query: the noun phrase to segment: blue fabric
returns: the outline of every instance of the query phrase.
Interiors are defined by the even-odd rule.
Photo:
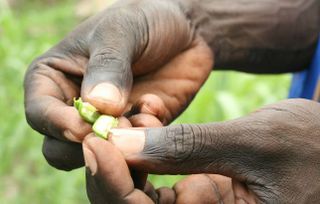
[[[301,72],[296,73],[293,75],[291,87],[289,94],[289,98],[301,98],[312,99],[316,90],[316,85],[317,87],[318,80],[320,80],[320,40],[319,38],[318,45],[316,52],[312,61],[309,68]]]

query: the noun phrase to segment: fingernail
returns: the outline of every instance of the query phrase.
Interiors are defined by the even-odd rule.
[[[109,132],[111,133],[109,139],[110,142],[112,143],[126,156],[138,153],[143,151],[145,140],[145,133],[144,129],[113,129]]]
[[[91,172],[91,175],[94,176],[96,174],[98,165],[97,166],[97,162],[94,154],[84,143],[83,145],[83,151],[85,163],[85,166],[89,168]]]
[[[64,134],[65,138],[71,141],[76,142],[81,142],[81,140],[72,134],[70,130],[65,130],[63,134]]]
[[[92,98],[109,101],[114,102],[120,102],[122,97],[120,92],[118,88],[112,84],[108,83],[100,83],[93,88],[89,94],[89,97]]]

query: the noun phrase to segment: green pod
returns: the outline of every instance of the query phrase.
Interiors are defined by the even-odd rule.
[[[117,127],[118,125],[118,119],[115,118],[111,116],[105,115],[101,115],[94,123],[92,128],[94,133],[98,136],[105,139],[108,139],[108,136],[111,129]]]
[[[83,102],[81,98],[77,99],[77,101],[74,97],[74,106],[78,111],[81,117],[87,122],[92,124],[99,118],[100,114],[96,108],[94,106],[87,102]]]

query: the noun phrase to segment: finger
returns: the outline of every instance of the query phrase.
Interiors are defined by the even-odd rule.
[[[130,102],[134,105],[133,108],[144,110],[144,113],[149,113],[157,116],[161,122],[165,125],[169,123],[183,111],[191,101],[199,90],[209,75],[212,69],[213,60],[211,51],[206,43],[202,39],[196,38],[191,46],[178,54],[166,64],[155,72],[145,76],[139,80],[135,81],[130,98]]]
[[[158,189],[155,190],[153,186],[150,182],[147,182],[145,186],[144,191],[153,201],[154,203],[165,204],[171,204],[175,203],[176,197],[176,195],[173,189],[166,187],[162,187]]]
[[[27,121],[34,129],[43,134],[52,136],[58,139],[79,142],[91,131],[91,126],[83,121],[76,110],[72,105],[73,98],[79,96],[79,89],[75,81],[71,79],[70,75],[76,76],[80,76],[81,74],[78,67],[79,65],[67,60],[52,58],[46,58],[46,59],[35,61],[30,67],[25,78],[25,108]],[[70,73],[64,73],[63,70],[70,70]]]
[[[246,184],[240,182],[234,179],[232,181],[232,186],[234,194],[234,196],[233,196],[236,201],[236,203],[242,204],[251,203],[258,203],[258,200],[256,195],[250,190]],[[215,179],[214,177],[213,179]]]
[[[134,127],[161,127],[162,125],[162,123],[154,116],[153,115],[140,113],[141,114],[134,115],[129,118],[129,119],[131,123]],[[147,174],[145,173],[139,172],[135,170],[132,170],[132,172],[135,172],[132,175],[135,182],[135,184],[136,188],[141,189],[145,186],[144,185],[147,179]],[[109,140],[112,141],[112,139]]]
[[[96,137],[87,137],[84,142],[83,145],[84,156],[86,165],[88,167],[86,175],[87,183],[87,191],[89,199],[92,203],[122,203],[126,202],[133,203],[153,203],[142,191],[135,189],[128,167],[120,151],[107,141]]]
[[[215,173],[230,177],[242,182],[246,182],[247,176],[246,172],[250,172],[251,182],[256,182],[255,178],[259,177],[269,179],[264,175],[272,175],[277,177],[276,172],[283,172],[283,164],[293,160],[297,155],[291,155],[283,150],[284,146],[275,136],[279,128],[270,128],[270,124],[269,118],[273,116],[266,113],[258,113],[232,121],[199,125],[175,125],[162,128],[151,128],[136,130],[129,129],[125,130],[114,129],[112,132],[113,142],[124,154],[129,165],[136,168],[140,168],[150,173],[161,174],[181,174],[204,173]]]
[[[121,128],[125,128],[132,127],[132,124],[131,123],[127,118],[123,117],[119,117],[118,120],[118,126],[116,127]]]
[[[147,179],[148,175],[147,173],[140,171],[136,171],[138,170],[131,169],[130,172],[132,179],[134,183],[134,187],[138,189],[143,190],[146,184]]]
[[[145,185],[143,190],[146,195],[148,195],[148,197],[152,200],[153,200],[154,203],[157,203],[158,199],[158,195],[153,185],[148,181],[147,181]]]
[[[137,171],[133,169],[131,169],[130,172],[132,179],[134,183],[135,188],[140,189],[140,190],[143,189],[146,183],[148,174],[146,173]],[[117,129],[118,128],[125,128],[132,127],[132,125],[128,119],[124,117],[119,117],[118,119],[119,121]]]
[[[140,114],[134,115],[129,118],[129,120],[133,126],[134,127],[162,127],[162,124],[157,117],[149,114],[141,113]]]
[[[152,115],[156,117],[160,122],[164,124],[165,123],[166,109],[165,105],[162,99],[158,96],[154,94],[144,94],[134,103],[130,111],[131,112],[126,113],[126,116],[130,117],[131,116],[141,113]]]
[[[235,203],[233,202],[227,202],[223,198],[220,191],[219,185],[211,179],[206,175],[202,174],[198,174],[200,175],[192,175],[175,184],[173,188],[176,194],[177,194],[176,203],[178,204],[189,203],[187,204],[209,203]],[[231,180],[229,178],[230,188],[232,191]]]
[[[162,125],[162,124],[155,116],[147,114],[145,114],[139,113],[141,114],[134,115],[129,118],[130,121],[133,127],[161,127]],[[131,170],[131,174],[133,178],[134,182],[136,188],[141,189],[145,186],[148,174],[143,172],[140,172],[135,170]]]
[[[144,37],[146,30],[144,30],[145,26],[138,22],[143,22],[143,15],[138,13],[134,13],[130,9],[126,12],[122,10],[118,10],[118,12],[112,12],[112,11],[99,22],[97,22],[97,26],[89,41],[89,49],[90,57],[83,81],[81,91],[81,96],[96,107],[103,113],[118,116],[122,114],[127,103],[129,94],[131,90],[133,78],[131,69],[131,65],[134,61],[141,54],[146,39]]]
[[[54,138],[53,137],[45,136],[44,139],[42,149],[43,154],[49,164],[54,167],[58,169],[68,171],[84,166],[84,161],[83,156],[82,145],[77,143],[65,141],[61,141]]]
[[[221,163],[224,158],[230,156],[230,148],[228,143],[232,143],[234,140],[232,133],[234,127],[239,127],[234,124],[231,129],[224,123],[206,125],[175,125],[162,128],[130,129],[113,129],[110,136],[111,142],[123,152],[129,165],[150,172],[148,173],[162,174],[167,173],[171,174],[216,173],[210,171],[218,171],[221,169],[212,167],[208,168],[208,164],[214,165],[213,161],[218,160],[217,164]],[[236,137],[240,132],[234,132]],[[232,151],[235,151],[233,146]],[[225,163],[230,165],[230,162]]]
[[[164,187],[162,187],[156,190],[158,194],[158,203],[161,204],[171,204],[176,203],[176,195],[174,191],[170,188]]]
[[[231,178],[220,175],[214,174],[205,174],[205,176],[207,176],[212,185],[216,185],[216,189],[217,188],[220,195],[220,197],[223,201],[223,203],[235,203],[235,197],[236,197],[235,193],[233,189],[232,180]],[[247,202],[250,203],[255,203],[253,202]],[[216,192],[217,194],[217,191]]]

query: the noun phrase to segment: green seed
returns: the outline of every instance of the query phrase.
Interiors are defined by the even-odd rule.
[[[111,116],[103,115],[101,115],[95,122],[92,128],[94,132],[96,135],[105,139],[108,139],[108,135],[110,130],[118,125],[118,120],[115,118]]]
[[[77,99],[77,101],[74,97],[74,106],[78,111],[80,115],[85,121],[90,123],[92,124],[98,119],[100,115],[98,111],[94,106],[87,102],[83,102],[81,98]]]

